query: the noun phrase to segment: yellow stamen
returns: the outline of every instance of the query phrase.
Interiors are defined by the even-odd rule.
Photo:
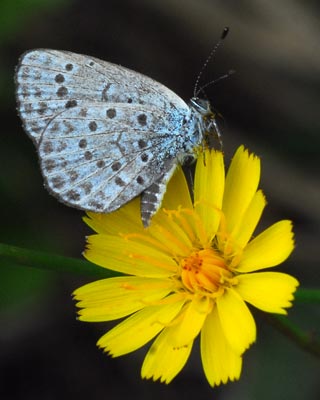
[[[163,262],[159,261],[153,257],[148,256],[137,253],[128,253],[127,252],[126,257],[133,259],[139,259],[144,261],[159,268],[170,271],[172,271],[172,267],[171,263],[170,265]]]
[[[195,210],[187,209],[183,209],[183,210],[186,214],[191,216],[193,219],[195,224],[196,234],[197,239],[200,243],[203,248],[208,246],[209,244],[209,239],[204,225],[202,220]]]
[[[207,295],[218,292],[222,295],[221,286],[225,283],[230,283],[234,275],[228,269],[223,258],[212,248],[201,250],[194,250],[189,256],[182,259],[180,263],[181,271],[181,279],[183,284],[187,290],[193,293],[198,293],[200,292]]]
[[[167,252],[168,252],[168,248],[157,240],[150,236],[151,235],[136,233],[131,233],[127,234],[118,234],[126,240],[138,239],[145,242],[145,243],[149,244],[162,251]]]
[[[188,245],[184,243],[181,239],[168,230],[164,228],[164,226],[159,225],[158,224],[157,229],[166,239],[170,244],[170,248],[171,248],[173,243],[175,245],[177,249],[179,249],[182,254],[186,254],[189,250],[189,249]]]
[[[196,239],[196,237],[194,232],[190,224],[183,215],[183,213],[187,210],[179,206],[177,210],[171,210],[163,209],[164,213],[167,214],[170,219],[174,219],[172,218],[174,217],[179,220],[178,223],[181,227],[182,229],[190,239],[193,243]]]

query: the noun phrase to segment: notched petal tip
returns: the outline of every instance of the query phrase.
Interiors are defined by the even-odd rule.
[[[292,222],[288,220],[282,220],[269,227],[250,242],[243,251],[242,258],[237,268],[238,272],[249,272],[276,266],[286,260],[292,252],[294,248],[294,236],[292,228]]]
[[[227,383],[229,380],[234,381],[240,378],[242,363],[242,358],[240,354],[235,353],[229,344],[223,331],[220,321],[218,313],[216,308],[214,308],[207,318],[201,333],[201,357],[204,371],[207,379],[211,387],[212,387]]]
[[[257,273],[245,274],[238,277],[238,283],[236,290],[241,297],[247,302],[260,309],[266,312],[285,314],[288,312],[284,309],[291,307],[294,299],[294,293],[299,284],[299,281],[290,275],[278,272],[259,272]]]
[[[243,354],[244,351],[249,348],[251,344],[255,342],[256,338],[256,324],[250,311],[241,296],[233,289],[228,289],[223,295],[217,299],[217,308],[222,328],[225,336],[229,344],[235,353],[239,355]]]

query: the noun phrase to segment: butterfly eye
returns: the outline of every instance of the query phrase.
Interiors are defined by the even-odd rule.
[[[212,112],[211,111],[210,104],[208,100],[201,99],[197,97],[195,97],[190,100],[190,102],[192,107],[199,113],[203,115],[205,115]]]

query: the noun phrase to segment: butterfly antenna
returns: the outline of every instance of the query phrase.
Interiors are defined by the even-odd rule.
[[[197,97],[199,93],[209,86],[229,77],[235,73],[235,70],[229,70],[227,73],[209,82],[202,86],[194,93],[194,97]]]
[[[221,36],[219,40],[215,45],[207,58],[200,71],[197,77],[194,88],[194,97],[197,97],[197,95],[199,92],[198,88],[200,80],[203,74],[203,73],[207,66],[209,62],[212,58],[217,50],[220,46],[222,42],[225,38],[227,35],[229,31],[229,27],[225,27],[222,32]]]

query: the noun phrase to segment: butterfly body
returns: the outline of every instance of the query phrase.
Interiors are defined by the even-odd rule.
[[[189,105],[168,88],[150,78],[126,68],[91,57],[64,51],[40,49],[27,52],[21,58],[16,74],[18,110],[25,129],[36,145],[46,186],[53,195],[66,204],[88,211],[101,212],[112,212],[141,193],[141,219],[146,227],[161,203],[166,185],[178,164],[183,162],[186,156],[195,156],[196,149],[207,145],[207,135],[216,134],[215,115],[211,110],[209,102],[193,98]]]

